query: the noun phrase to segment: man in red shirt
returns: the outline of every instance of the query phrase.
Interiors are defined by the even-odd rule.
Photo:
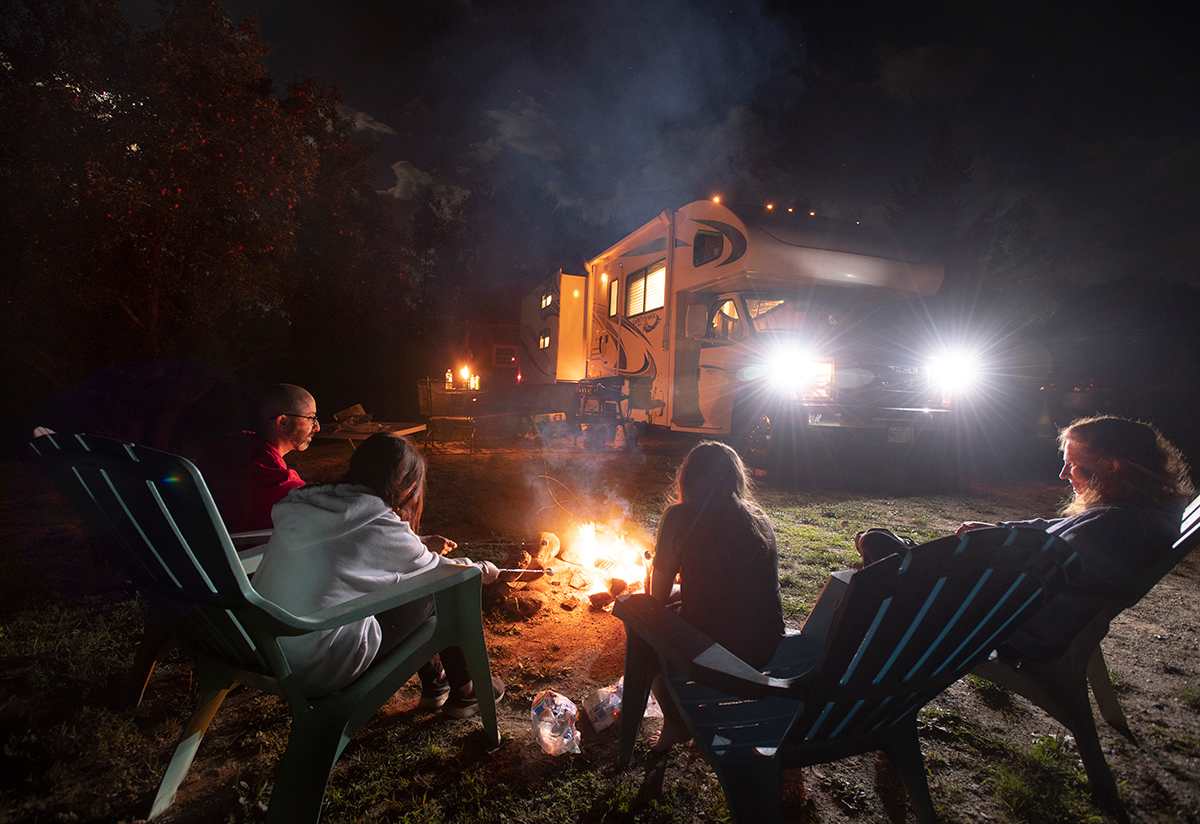
[[[229,530],[233,532],[271,528],[271,507],[292,490],[304,486],[305,482],[283,459],[290,452],[307,450],[313,437],[320,429],[315,400],[309,392],[294,384],[276,384],[265,389],[258,399],[255,431],[244,431],[222,441],[210,457],[205,474],[215,501]]]

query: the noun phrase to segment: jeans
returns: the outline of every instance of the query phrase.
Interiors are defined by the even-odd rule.
[[[382,641],[376,657],[381,656],[393,649],[403,641],[418,627],[434,614],[434,598],[430,596],[381,613],[377,616],[382,632]],[[424,691],[445,675],[455,692],[464,692],[471,684],[465,658],[459,647],[448,647],[417,670]]]

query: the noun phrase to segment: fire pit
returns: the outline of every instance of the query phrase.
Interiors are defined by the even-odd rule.
[[[614,526],[585,521],[566,531],[566,541],[553,532],[541,532],[536,541],[495,543],[496,548],[505,548],[508,559],[503,566],[510,571],[504,573],[493,597],[512,618],[526,619],[538,613],[547,601],[557,599],[564,610],[573,610],[585,603],[597,610],[607,609],[620,594],[643,591],[646,581],[648,551],[643,542]]]

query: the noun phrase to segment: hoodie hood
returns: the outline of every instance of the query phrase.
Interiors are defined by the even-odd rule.
[[[295,490],[273,507],[272,516],[275,534],[285,538],[293,546],[332,540],[359,529],[381,518],[396,519],[395,515],[382,499],[363,486],[347,484],[306,486]]]

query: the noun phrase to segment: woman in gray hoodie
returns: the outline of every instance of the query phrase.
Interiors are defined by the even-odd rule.
[[[469,559],[450,559],[439,554],[455,545],[440,536],[419,537],[427,470],[422,456],[406,439],[380,433],[368,438],[353,454],[347,474],[339,484],[303,487],[294,491],[272,508],[273,532],[253,583],[260,594],[292,612],[303,614],[334,606],[418,575],[442,564],[473,564]],[[314,696],[339,690],[360,676],[378,655],[393,648],[433,613],[432,597],[331,630],[280,639],[289,664]],[[478,711],[475,695],[461,650],[450,647],[417,671],[422,683],[421,707],[440,708],[453,717],[468,717]],[[484,583],[492,583],[499,574],[493,563],[473,562],[481,570]],[[503,694],[503,683],[494,678],[497,699]]]

